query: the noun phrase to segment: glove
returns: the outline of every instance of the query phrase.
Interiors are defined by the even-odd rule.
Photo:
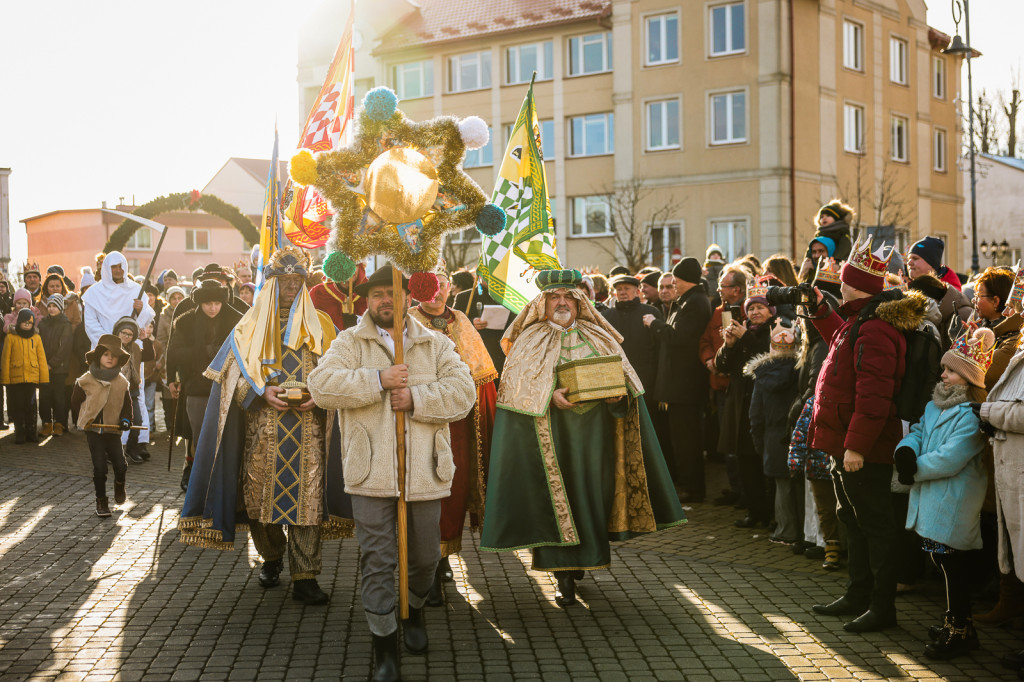
[[[898,480],[901,484],[909,486],[914,484],[914,476],[918,469],[916,461],[916,455],[913,449],[907,446],[902,446],[897,449],[894,454],[894,463],[898,476]]]
[[[972,402],[968,404],[976,416],[980,421],[982,418],[980,414],[981,403],[976,402]]]
[[[129,431],[131,427],[131,421],[127,419],[122,419],[119,424],[120,431]]]
[[[991,438],[995,436],[996,430],[994,426],[983,418],[980,416],[981,403],[971,402],[969,405],[979,421],[979,428],[986,436]]]

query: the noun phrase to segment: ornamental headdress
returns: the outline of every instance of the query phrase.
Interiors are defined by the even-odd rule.
[[[40,275],[41,273],[40,266],[38,261],[27,261],[23,269],[22,275],[33,273]]]
[[[822,257],[819,261],[813,282],[815,284],[823,283],[840,285],[840,265],[831,257]]]
[[[864,240],[858,239],[853,245],[849,259],[842,267],[840,274],[842,282],[860,291],[874,295],[880,293],[884,289],[886,269],[894,251],[894,247],[888,247],[883,243],[877,250],[871,251],[873,236],[869,236]]]
[[[315,187],[332,205],[335,215],[324,273],[338,283],[350,278],[358,261],[380,253],[400,269],[413,273],[429,273],[440,258],[444,235],[474,224],[484,233],[492,236],[504,228],[506,213],[488,201],[479,186],[462,170],[465,150],[483,148],[489,137],[486,123],[477,116],[460,120],[446,115],[421,124],[412,122],[397,108],[398,100],[393,90],[379,86],[365,95],[355,136],[349,147],[315,155],[304,149],[291,159],[290,174],[296,183]]]
[[[767,292],[771,284],[773,279],[771,275],[756,276],[750,283],[747,288],[747,293],[746,297],[748,300],[753,299],[762,299],[767,302]]]
[[[994,354],[995,336],[993,331],[983,327],[977,329],[970,335],[964,334],[956,340],[950,350],[945,353],[942,359],[942,365],[954,371],[971,384],[981,388],[985,388],[985,375],[992,363]]]
[[[298,275],[306,279],[311,269],[311,259],[309,254],[304,250],[294,246],[287,246],[279,249],[272,254],[264,270],[265,278],[289,275]]]
[[[1024,304],[1024,269],[1019,259],[1014,269],[1015,273],[1015,277],[1012,289],[1007,301],[1007,304],[1012,306],[1014,304],[1019,305]]]
[[[582,283],[582,274],[579,270],[571,269],[564,269],[562,270],[543,270],[538,273],[535,279],[535,283],[542,292],[561,288],[570,289],[577,289]]]
[[[780,317],[772,327],[770,333],[770,344],[771,352],[775,354],[790,355],[794,355],[799,344],[799,328],[785,325]]]

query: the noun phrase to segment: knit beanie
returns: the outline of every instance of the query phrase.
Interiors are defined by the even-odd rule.
[[[687,257],[682,259],[673,267],[672,272],[673,276],[684,281],[695,284],[701,282],[702,270],[701,263],[696,259],[692,257]]]
[[[65,308],[65,303],[64,296],[60,294],[54,294],[47,298],[46,303],[47,306],[54,305],[58,307],[61,312],[63,312]]]
[[[818,214],[819,218],[823,215],[828,215],[838,222],[845,220],[845,212],[840,202],[836,201],[825,205],[820,208]]]
[[[14,301],[21,299],[27,300],[31,305],[32,299],[31,293],[26,288],[20,288],[15,291],[13,298]]]
[[[65,272],[62,266],[58,265],[52,265],[47,268],[47,274],[57,274],[63,278],[65,276]]]
[[[725,262],[723,249],[717,244],[713,243],[708,246],[705,256],[705,262],[719,262],[723,263]],[[713,257],[713,255],[717,255],[717,257]]]
[[[909,253],[917,255],[922,259],[937,272],[942,268],[942,261],[944,250],[944,242],[940,239],[935,237],[927,236],[922,239],[911,246]]]
[[[129,316],[124,316],[117,320],[114,326],[113,331],[114,335],[118,335],[121,329],[126,328],[126,327],[131,329],[134,335],[135,339],[137,339],[139,335],[139,327],[137,321],[133,318]]]
[[[965,334],[956,340],[950,350],[944,354],[941,362],[943,366],[955,372],[966,380],[970,384],[979,388],[985,388],[985,376],[992,362],[995,342],[995,336],[992,330],[983,327],[978,329],[969,337]]]
[[[656,288],[658,288],[660,280],[663,275],[660,271],[655,271],[647,274],[641,279],[641,283]]]
[[[183,297],[187,297],[187,294],[183,288],[179,286],[172,286],[165,291],[165,295],[169,301],[171,296],[177,293],[183,296]]]
[[[627,267],[619,265],[614,267],[609,271],[608,276],[609,278],[624,274],[630,274],[629,270]]]
[[[941,302],[945,296],[947,291],[945,283],[931,275],[922,275],[912,280],[907,287],[911,290],[916,290],[932,299],[937,303]]]

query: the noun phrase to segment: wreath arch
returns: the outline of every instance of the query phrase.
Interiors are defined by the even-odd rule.
[[[224,219],[237,229],[249,243],[259,243],[259,231],[256,225],[236,207],[210,194],[202,194],[196,190],[188,193],[177,193],[157,198],[137,208],[133,213],[141,217],[151,219],[168,212],[184,210],[193,211],[200,210]],[[126,218],[111,234],[103,249],[104,254],[123,249],[132,235],[142,225]]]

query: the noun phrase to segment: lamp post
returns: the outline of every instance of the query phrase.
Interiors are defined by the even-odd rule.
[[[972,258],[971,266],[972,272],[977,273],[980,267],[979,260],[979,248],[977,236],[976,187],[974,125],[972,78],[971,61],[974,52],[970,45],[969,0],[953,0],[952,9],[956,34],[946,49],[941,51],[945,54],[950,54],[956,56],[962,56],[967,60],[968,82],[969,139],[971,212]],[[962,17],[964,21],[967,44],[964,43],[959,34],[959,24]]]
[[[991,258],[992,264],[994,266],[1005,257],[1010,248],[1009,243],[1004,239],[999,245],[993,241],[990,245],[987,241],[982,241],[980,245],[980,250],[983,255]]]

